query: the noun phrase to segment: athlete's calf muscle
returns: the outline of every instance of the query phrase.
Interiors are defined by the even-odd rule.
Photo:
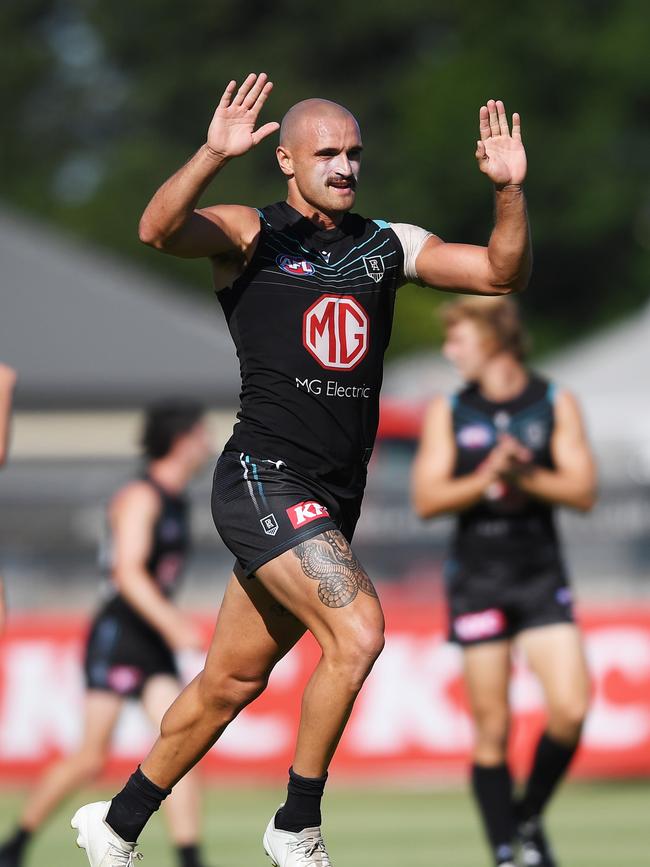
[[[316,537],[298,545],[293,549],[293,553],[300,561],[302,570],[306,576],[318,582],[318,595],[321,602],[328,607],[333,608],[345,607],[355,600],[359,590],[372,597],[377,596],[374,586],[340,531],[329,530]]]

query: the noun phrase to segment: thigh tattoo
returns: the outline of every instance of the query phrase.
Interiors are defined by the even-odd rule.
[[[353,553],[343,535],[338,531],[327,530],[319,536],[299,544],[292,550],[301,562],[301,566],[306,576],[319,582],[318,593],[321,602],[331,608],[340,608],[348,605],[356,598],[359,590],[370,596],[376,597],[377,593],[370,579]]]

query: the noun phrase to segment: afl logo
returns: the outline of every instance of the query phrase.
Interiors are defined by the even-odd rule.
[[[313,264],[306,260],[294,256],[290,256],[286,254],[281,254],[276,259],[277,266],[286,273],[296,276],[309,276],[315,274],[315,268]]]
[[[481,449],[492,445],[494,441],[494,434],[489,426],[481,424],[473,424],[461,428],[457,436],[457,440],[460,446],[467,449]]]
[[[322,295],[305,313],[303,319],[303,343],[306,349],[323,368],[331,370],[350,370],[357,366],[366,355],[369,345],[369,318],[363,307],[352,296]]]

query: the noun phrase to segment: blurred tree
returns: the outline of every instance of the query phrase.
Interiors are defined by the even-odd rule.
[[[265,117],[278,118],[296,100],[317,94],[348,104],[359,117],[367,147],[358,209],[373,216],[426,225],[446,239],[486,243],[492,214],[489,187],[473,165],[478,106],[489,97],[503,97],[509,111],[520,110],[531,169],[527,186],[535,246],[535,269],[530,289],[522,299],[540,349],[547,349],[637,307],[647,298],[650,281],[650,190],[648,169],[650,98],[650,14],[638,0],[519,0],[496,0],[487,6],[464,0],[451,5],[440,0],[304,3],[296,1],[187,0],[182,6],[170,0],[114,0],[110,4],[89,0],[11,0],[0,8],[5,49],[0,60],[0,87],[7,124],[0,148],[7,200],[203,288],[209,284],[206,264],[163,258],[140,246],[135,233],[139,214],[154,188],[201,144],[213,108],[227,80],[264,68],[277,84]],[[205,199],[261,204],[280,198],[284,190],[270,142],[228,169]],[[431,313],[441,296],[411,286],[401,292],[392,353],[404,352],[428,343],[437,332]]]

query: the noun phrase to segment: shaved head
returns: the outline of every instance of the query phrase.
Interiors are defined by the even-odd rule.
[[[311,98],[298,103],[288,110],[282,121],[280,131],[280,146],[290,149],[311,132],[319,132],[319,125],[334,120],[352,121],[358,127],[358,123],[350,111],[344,107],[332,101],[319,98]]]
[[[362,145],[359,125],[350,111],[337,103],[325,99],[313,98],[299,102],[290,109],[283,118],[280,131],[280,141],[276,151],[278,162],[288,184],[288,203],[300,212],[324,224],[335,225],[353,205],[360,167]]]

